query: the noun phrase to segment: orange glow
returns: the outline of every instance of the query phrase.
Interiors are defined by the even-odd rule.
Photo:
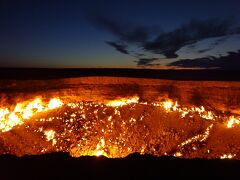
[[[34,115],[41,112],[46,111],[52,110],[56,108],[58,108],[63,105],[63,103],[60,99],[56,98],[51,99],[48,104],[49,105],[44,104],[40,98],[36,98],[32,101],[25,101],[17,104],[12,112],[7,108],[0,108],[0,131],[5,132],[10,130],[15,126],[24,124],[25,121],[29,119]]]
[[[198,143],[207,142],[215,124],[220,122],[227,128],[232,128],[240,124],[240,118],[232,115],[218,115],[202,106],[197,107],[192,105],[184,106],[171,99],[155,102],[149,102],[139,101],[139,96],[135,96],[127,98],[121,98],[116,100],[112,100],[104,103],[90,102],[70,102],[62,101],[63,97],[55,97],[51,98],[47,101],[37,97],[30,101],[25,101],[17,103],[14,108],[0,107],[0,134],[9,131],[15,128],[20,128],[28,125],[27,121],[33,123],[35,121],[40,124],[34,130],[35,134],[40,134],[42,139],[47,142],[48,148],[43,147],[39,152],[52,152],[49,150],[69,152],[71,156],[77,157],[86,155],[91,156],[123,157],[133,152],[159,154],[154,145],[146,146],[149,137],[140,134],[140,140],[132,138],[127,132],[139,127],[143,128],[142,133],[149,133],[147,128],[146,121],[152,116],[144,112],[140,113],[130,113],[126,115],[127,111],[131,109],[144,108],[153,109],[164,114],[164,117],[170,117],[174,111],[174,118],[177,117],[183,122],[192,118],[205,121],[204,126],[199,127],[200,130],[195,132],[188,136],[180,137],[181,133],[175,135],[174,138],[177,139],[176,151],[171,154],[176,157],[184,157],[184,148],[198,149],[193,145]],[[227,159],[235,158],[236,154],[219,154],[215,157],[222,159],[229,158]],[[48,122],[58,125],[52,127],[48,126]],[[77,136],[77,139],[72,140],[70,136]],[[161,133],[168,136],[164,129]],[[158,151],[165,155],[169,152]],[[59,111],[52,111],[58,108]],[[138,147],[133,148],[134,144]],[[61,130],[56,128],[62,128]]]
[[[222,154],[224,155],[220,156],[220,159],[231,159],[236,156],[236,154],[232,154],[228,153],[230,154]]]
[[[95,156],[99,156],[104,155],[105,152],[102,150],[98,151],[97,151],[95,155]]]
[[[137,96],[135,96],[131,98],[123,98],[116,100],[110,101],[105,105],[110,106],[111,106],[115,107],[127,105],[127,104],[138,103],[139,101],[139,97]]]
[[[235,118],[234,116],[230,116],[228,122],[227,123],[227,127],[230,128],[234,127],[234,125],[239,125],[240,123],[240,119]]]
[[[57,133],[53,130],[47,130],[43,132],[45,133],[44,134],[45,136],[47,141],[52,141],[52,142],[53,147],[56,143],[57,142],[55,138],[55,133]]]
[[[168,111],[169,111],[173,104],[172,101],[168,100],[168,101],[163,102],[163,107]]]
[[[63,102],[58,98],[54,98],[50,100],[48,104],[48,108],[51,109],[53,109],[61,107],[63,104]]]
[[[43,108],[42,102],[40,98],[37,98],[31,102],[23,109],[22,110],[23,113],[22,118],[25,119],[29,119],[32,115],[33,117],[34,112],[42,112],[42,111],[44,107]]]

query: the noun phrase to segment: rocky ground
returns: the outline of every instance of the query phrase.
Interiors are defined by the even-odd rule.
[[[239,117],[240,111],[240,82],[212,81],[185,81],[132,78],[102,77],[83,77],[79,78],[54,79],[50,80],[0,80],[1,106],[13,107],[18,102],[27,101],[38,96],[45,100],[54,97],[60,98],[64,103],[62,107],[48,112],[36,114],[22,125],[16,126],[9,131],[0,133],[0,154],[14,154],[20,156],[27,154],[42,154],[52,152],[67,152],[76,157],[84,155],[105,155],[109,157],[124,157],[135,152],[144,153],[160,156],[165,155],[176,156],[186,158],[229,158],[239,159],[240,155],[239,151],[240,147],[240,126],[236,125],[231,128],[227,128],[227,122],[231,116]],[[206,112],[211,112],[218,117],[213,120],[205,119],[196,112],[191,112],[182,118],[184,108],[200,107],[204,106]],[[110,107],[105,104],[111,100],[118,99],[124,97],[130,98],[135,96],[139,97],[138,102],[118,107]],[[175,111],[171,108],[170,112],[161,106],[153,104],[170,99],[173,103],[177,101],[180,107]],[[69,106],[68,103],[74,103],[74,106]]]

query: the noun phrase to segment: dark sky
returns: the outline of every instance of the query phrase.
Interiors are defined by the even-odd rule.
[[[189,1],[169,0],[165,1],[151,0],[136,0],[102,1],[90,0],[82,1],[60,0],[56,1],[52,0],[45,1],[9,0],[1,1],[0,2],[0,20],[1,24],[0,33],[0,59],[1,67],[51,67],[60,68],[101,67],[154,68],[203,68],[240,69],[240,0],[213,0]]]

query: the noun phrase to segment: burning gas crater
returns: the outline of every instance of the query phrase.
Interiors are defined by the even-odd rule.
[[[165,155],[169,155],[187,158],[230,158],[240,159],[239,149],[240,145],[223,139],[222,142],[215,143],[224,136],[222,132],[230,133],[229,138],[240,138],[231,134],[232,130],[239,130],[240,118],[234,115],[216,114],[212,111],[207,111],[203,106],[199,107],[185,107],[169,99],[164,101],[156,102],[140,102],[138,96],[128,98],[123,98],[102,103],[94,102],[70,102],[59,97],[54,97],[48,101],[37,98],[31,101],[20,102],[13,107],[0,107],[0,142],[2,154],[14,154],[20,156],[27,154],[38,154],[54,152],[69,152],[71,156],[77,157],[86,155],[95,156],[103,155],[110,158],[120,157],[124,157],[134,152],[153,154],[158,156]],[[219,148],[219,143],[224,148]],[[221,130],[219,133],[217,129]]]

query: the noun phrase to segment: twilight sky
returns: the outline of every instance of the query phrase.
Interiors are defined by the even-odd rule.
[[[240,69],[240,0],[200,0],[202,1],[172,0],[163,1],[153,0],[123,0],[119,1],[101,0],[98,1],[94,0],[79,1],[63,0],[30,1],[24,0],[2,0],[0,3],[0,20],[1,24],[0,33],[0,67],[37,67],[70,68],[95,67],[140,68],[181,68]]]

